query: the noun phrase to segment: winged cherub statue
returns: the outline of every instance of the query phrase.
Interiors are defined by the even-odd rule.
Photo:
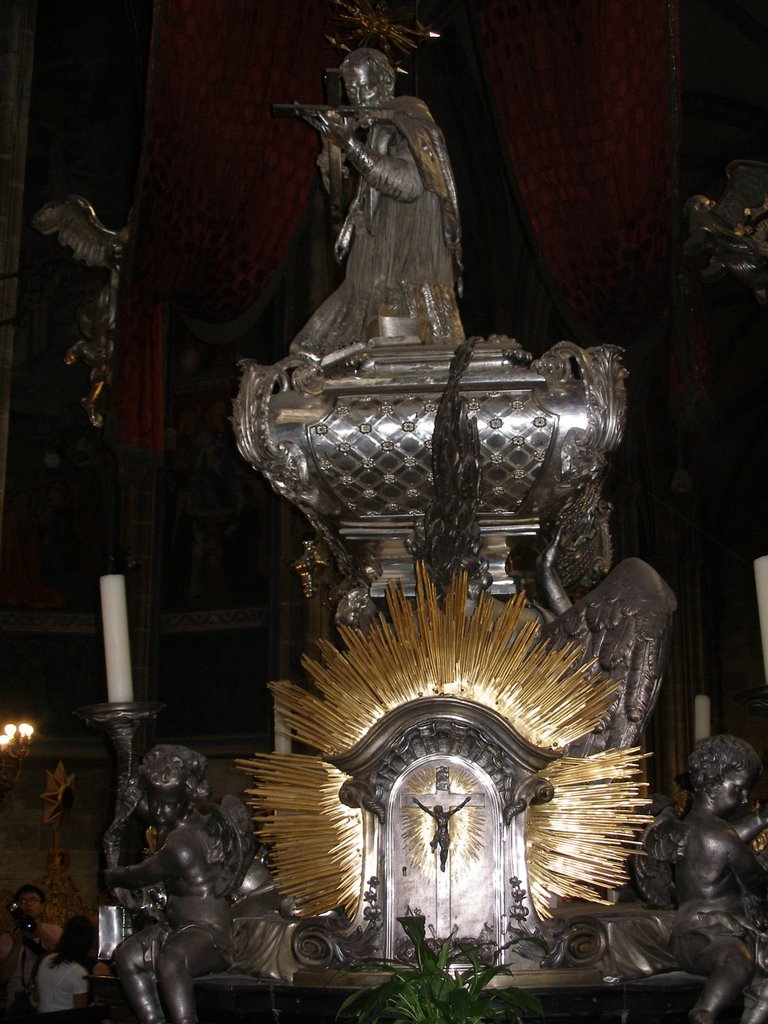
[[[687,774],[693,798],[690,808],[681,820],[667,806],[648,827],[643,838],[644,866],[636,876],[642,895],[656,905],[678,904],[671,932],[672,950],[681,969],[708,977],[688,1018],[695,1024],[712,1024],[721,1012],[744,993],[742,1024],[764,1024],[768,1019],[768,984],[765,968],[768,940],[766,932],[766,900],[768,880],[763,859],[753,851],[750,843],[768,824],[768,802],[740,818],[730,819],[747,805],[750,791],[763,771],[760,760],[750,743],[731,735],[716,735],[700,741],[688,757]]]
[[[225,796],[220,806],[213,805],[206,815],[196,805],[211,794],[205,778],[206,758],[183,745],[157,745],[141,761],[133,788],[136,812],[157,830],[157,849],[138,864],[108,869],[104,879],[129,908],[142,909],[152,921],[122,942],[115,951],[116,969],[133,1012],[140,1024],[159,1024],[169,1016],[173,1024],[194,1024],[197,1020],[193,978],[229,968],[232,959],[231,914],[226,895],[238,888],[252,862],[255,848],[251,820],[245,805],[235,796]]]

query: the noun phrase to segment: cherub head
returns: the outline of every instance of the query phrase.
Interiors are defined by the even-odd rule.
[[[210,797],[210,787],[205,778],[207,762],[205,757],[185,746],[168,744],[160,744],[152,748],[143,759],[138,770],[140,784],[146,795],[147,814],[152,823],[160,826],[176,824],[187,816],[199,801]]]
[[[754,749],[748,742],[729,734],[720,734],[700,741],[688,757],[687,767],[690,783],[694,793],[703,793],[712,799],[717,799],[720,811],[729,812],[737,809],[746,803],[749,793],[762,773],[762,765]]]

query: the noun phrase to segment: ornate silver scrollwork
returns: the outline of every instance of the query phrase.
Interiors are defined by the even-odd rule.
[[[233,404],[233,425],[238,449],[243,457],[266,477],[275,491],[296,504],[319,511],[331,511],[322,500],[318,489],[310,480],[305,452],[292,440],[278,440],[273,433],[271,411],[272,398],[275,393],[287,391],[293,382],[297,387],[303,376],[291,380],[290,370],[303,370],[311,376],[317,364],[307,355],[290,356],[271,366],[264,366],[249,360],[241,362],[242,378],[239,393]]]
[[[605,928],[598,919],[574,921],[563,936],[562,951],[563,960],[568,966],[583,968],[591,967],[599,962],[605,955],[608,944]]]
[[[380,910],[367,918],[367,925],[363,928],[359,927],[349,932],[349,923],[343,915],[335,913],[309,919],[297,928],[292,939],[292,953],[298,964],[304,968],[320,970],[350,964],[372,956],[380,949],[382,925]],[[368,886],[377,880],[371,879]]]
[[[537,774],[529,776],[522,781],[515,789],[511,798],[506,801],[504,805],[503,814],[505,823],[509,824],[513,817],[526,810],[530,804],[546,803],[553,799],[555,792],[554,788],[547,778]]]
[[[621,441],[626,411],[626,390],[624,382],[628,373],[622,364],[622,349],[617,346],[600,346],[585,350],[570,341],[562,341],[554,346],[540,359],[532,362],[532,368],[542,374],[555,389],[558,384],[579,380],[583,383],[588,425],[571,430],[563,442],[561,450],[561,475],[565,477],[593,477],[604,469],[607,453],[615,449]]]
[[[331,550],[343,574],[353,581],[365,576],[363,571],[329,523],[327,517],[340,511],[335,502],[312,481],[305,450],[296,440],[289,438],[278,439],[274,432],[275,414],[272,401],[276,395],[292,390],[300,395],[315,396],[322,391],[322,372],[316,359],[311,356],[299,353],[285,358],[272,366],[264,366],[250,360],[241,361],[242,377],[238,396],[234,399],[232,423],[239,452],[253,467],[265,476],[275,491],[300,509]]]
[[[564,341],[535,362],[512,340],[495,336],[486,341],[472,338],[463,351],[432,346],[372,342],[340,359],[297,353],[268,368],[244,362],[240,394],[233,409],[240,453],[268,478],[274,489],[301,510],[333,552],[345,583],[335,591],[337,623],[365,629],[391,578],[401,578],[409,595],[415,589],[414,553],[429,563],[434,576],[450,576],[458,564],[469,572],[472,586],[503,597],[519,587],[507,570],[508,556],[520,537],[535,537],[543,527],[563,525],[560,569],[565,585],[591,585],[611,566],[612,554],[608,530],[608,508],[599,494],[608,454],[620,441],[625,410],[624,374],[619,347],[583,349]]]
[[[339,791],[339,800],[347,806],[366,809],[376,816],[383,825],[386,816],[384,806],[380,799],[376,799],[375,788],[370,781],[358,778],[354,779],[350,778],[343,783]]]
[[[591,586],[610,570],[613,560],[613,548],[609,525],[612,506],[601,497],[602,483],[607,464],[607,455],[621,443],[626,413],[626,370],[622,363],[622,349],[617,346],[601,346],[584,350],[571,342],[565,341],[557,344],[543,357],[532,364],[551,384],[554,392],[564,382],[581,381],[583,388],[587,424],[570,429],[561,443],[559,477],[579,486],[569,488],[569,492],[550,520],[561,528],[561,550],[558,567],[564,585],[570,588]]]

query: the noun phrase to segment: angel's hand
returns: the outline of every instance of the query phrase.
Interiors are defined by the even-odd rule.
[[[123,867],[115,867],[113,868],[107,868],[104,873],[104,879],[106,887],[113,890],[115,887],[125,883],[125,873]]]
[[[123,868],[118,867],[105,870],[104,878],[105,886],[116,898],[121,905],[129,909],[138,909],[142,902],[133,891],[125,887],[125,877]]]

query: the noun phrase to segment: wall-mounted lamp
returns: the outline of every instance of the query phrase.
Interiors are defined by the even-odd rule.
[[[32,726],[27,723],[5,725],[0,736],[0,812],[4,809],[8,797],[21,772],[22,764],[29,751],[29,746],[34,730]]]

